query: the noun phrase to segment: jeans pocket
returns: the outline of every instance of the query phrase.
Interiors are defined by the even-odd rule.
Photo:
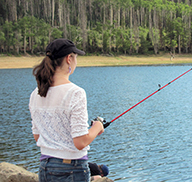
[[[39,176],[39,182],[43,182],[46,181],[45,178],[45,170],[41,168],[39,168],[39,173],[38,178]]]
[[[89,182],[90,180],[90,171],[89,170],[85,170],[84,173],[86,182]]]
[[[47,173],[47,180],[50,182],[65,182],[63,181],[68,182],[72,182],[73,180],[73,171],[65,171],[61,170],[63,171],[57,170],[48,170]]]
[[[74,181],[72,182],[89,182],[90,180],[90,175],[89,170],[78,170],[80,171],[75,171],[73,174],[73,179]]]

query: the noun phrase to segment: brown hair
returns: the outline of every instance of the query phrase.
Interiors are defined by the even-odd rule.
[[[60,58],[59,58],[55,60],[50,59],[51,55],[47,55],[42,61],[39,65],[35,66],[33,70],[33,74],[36,78],[38,89],[38,94],[42,97],[46,97],[49,88],[53,83],[53,77],[55,73],[56,68],[62,64],[64,57]]]

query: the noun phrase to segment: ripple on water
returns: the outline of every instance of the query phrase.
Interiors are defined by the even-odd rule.
[[[110,172],[109,177],[115,181],[137,181],[141,182],[146,181],[164,181],[168,182],[185,181],[192,181],[192,141],[191,137],[192,125],[191,105],[192,101],[191,95],[192,91],[191,72],[187,75],[180,79],[138,106],[117,120],[112,123],[109,127],[105,129],[105,133],[100,136],[91,144],[91,148],[89,152],[89,160],[93,162],[105,164],[109,166]],[[98,116],[104,117],[108,122],[153,92],[158,89],[158,84],[164,85],[182,73],[189,69],[189,66],[168,66],[152,67],[110,67],[88,68],[76,68],[76,74],[71,76],[71,81],[82,87],[86,90],[88,103],[88,111],[90,120]],[[15,69],[11,70],[0,70],[1,83],[0,96],[0,120],[1,124],[0,131],[0,161],[5,161],[24,166],[30,171],[37,172],[39,163],[40,152],[34,141],[31,131],[31,121],[28,108],[29,96],[31,92],[36,86],[31,69]]]

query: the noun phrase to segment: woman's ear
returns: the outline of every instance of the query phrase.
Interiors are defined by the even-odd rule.
[[[69,65],[71,62],[71,58],[70,60],[71,56],[72,55],[67,55],[66,57],[66,61]]]

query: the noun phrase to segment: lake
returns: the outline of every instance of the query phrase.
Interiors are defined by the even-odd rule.
[[[150,182],[167,182],[192,181],[192,111],[192,99],[191,95],[192,91],[192,70],[168,86],[113,122],[105,131],[101,136],[97,137],[90,146],[89,157],[89,161],[107,165],[110,171],[109,178],[115,181],[122,182],[134,181],[139,182],[149,181]],[[144,66],[122,67],[78,67],[70,78],[71,81],[85,89],[87,94],[89,122],[93,119],[98,116],[105,118],[108,122],[115,118],[122,113],[155,91],[159,88],[158,84],[163,86],[191,68],[191,65],[178,65],[176,66]],[[32,75],[32,69],[2,69],[0,72],[0,120],[1,124],[0,129],[0,162],[4,161],[23,166],[33,173],[38,171],[40,153],[31,132],[31,120],[28,108],[29,97],[31,92],[36,86],[35,78]]]

